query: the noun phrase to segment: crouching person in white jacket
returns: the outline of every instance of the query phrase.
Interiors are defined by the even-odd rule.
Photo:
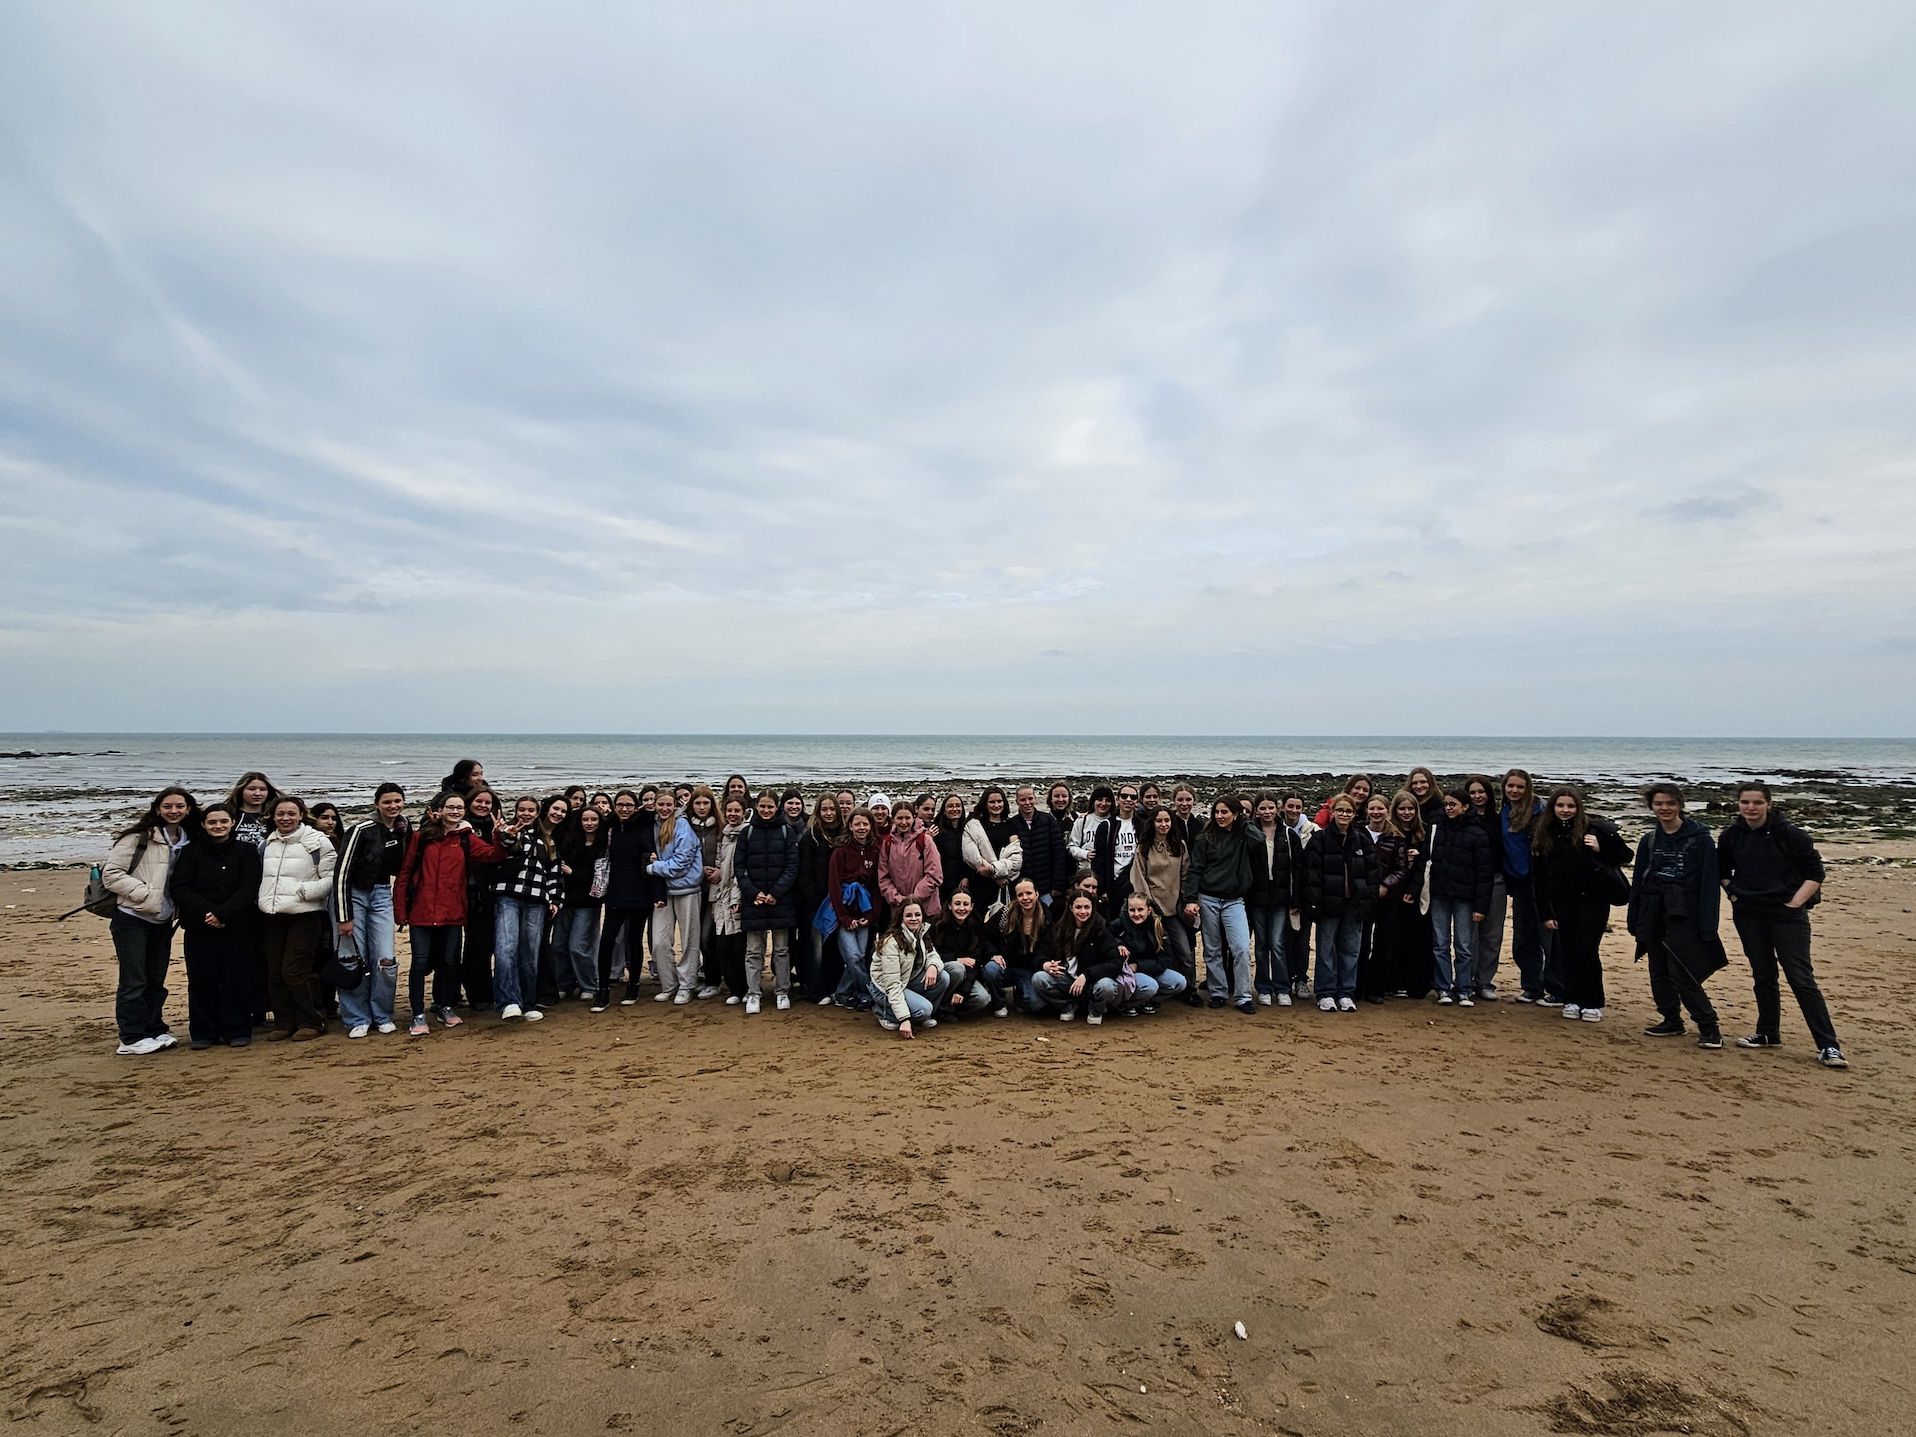
[[[870,968],[880,1027],[911,1039],[914,1022],[927,1029],[937,1026],[934,1013],[950,985],[937,954],[927,940],[924,907],[918,899],[907,899],[897,908],[893,925],[874,950]]]
[[[306,822],[306,805],[298,798],[283,796],[274,801],[270,813],[274,828],[264,847],[258,907],[264,916],[262,936],[275,1026],[267,1041],[306,1040],[323,1035],[326,1026],[318,1007],[315,964],[326,934],[326,910],[338,857],[331,842]]]

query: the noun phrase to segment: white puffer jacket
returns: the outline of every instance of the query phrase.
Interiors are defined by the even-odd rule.
[[[262,857],[262,877],[257,906],[268,916],[320,912],[326,907],[338,856],[329,840],[312,827],[303,824],[289,836],[283,836],[276,830],[268,837]]]

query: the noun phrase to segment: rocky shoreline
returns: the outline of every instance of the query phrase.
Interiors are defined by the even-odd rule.
[[[1916,783],[1882,781],[1836,770],[1783,770],[1770,776],[1780,809],[1823,842],[1916,838]],[[1327,772],[1241,773],[1175,773],[1167,775],[1082,774],[1062,776],[1082,801],[1093,784],[1155,781],[1168,793],[1178,783],[1189,783],[1203,799],[1223,791],[1298,791],[1312,809],[1342,786],[1345,775]],[[1635,828],[1643,822],[1642,776],[1596,773],[1568,777],[1540,773],[1533,775],[1542,794],[1559,782],[1572,782],[1585,791],[1593,810]],[[1691,811],[1712,826],[1721,826],[1735,811],[1734,782],[1683,780]],[[894,800],[924,792],[943,794],[955,787],[970,797],[983,785],[928,778],[909,785],[883,781]],[[101,808],[85,825],[86,833],[105,833],[137,815],[130,803]],[[84,866],[89,858],[27,858],[0,864],[0,871],[27,871]],[[83,835],[68,822],[62,833],[48,835],[50,843],[69,850]],[[1020,783],[1049,784],[1050,775],[1009,775],[997,781],[1008,788]],[[348,794],[338,799],[350,815],[365,804],[363,798]],[[843,781],[862,795],[872,790],[874,781],[855,777]],[[1393,792],[1403,775],[1379,774],[1381,789]],[[1439,781],[1449,787],[1464,776],[1440,773]],[[121,796],[96,792],[85,795],[101,802]]]

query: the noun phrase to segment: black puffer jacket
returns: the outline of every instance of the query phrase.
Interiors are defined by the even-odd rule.
[[[1244,897],[1248,908],[1261,910],[1297,907],[1302,876],[1304,849],[1303,840],[1280,821],[1267,842],[1263,829],[1254,823],[1246,828],[1251,857],[1251,881]]]
[[[1480,819],[1468,813],[1455,820],[1447,818],[1430,834],[1430,890],[1433,901],[1468,901],[1472,912],[1483,913],[1489,910],[1493,881],[1498,870],[1492,838]]]
[[[664,880],[647,872],[647,866],[656,856],[656,819],[643,811],[624,821],[615,815],[605,821],[610,865],[609,879],[604,901],[607,908],[649,908],[666,896]]]
[[[1374,903],[1381,876],[1381,867],[1376,850],[1367,830],[1355,822],[1341,838],[1334,823],[1314,835],[1305,851],[1306,908],[1314,919],[1366,915]]]
[[[1066,846],[1063,832],[1054,816],[1042,810],[1035,810],[1028,823],[1014,811],[1010,819],[1010,831],[1020,838],[1023,854],[1022,876],[1032,880],[1041,895],[1061,891],[1076,870]]]
[[[790,929],[797,925],[796,889],[799,872],[799,841],[791,826],[779,815],[766,822],[755,813],[737,839],[734,866],[740,893],[742,930],[747,931]],[[756,902],[759,894],[769,894],[774,901],[768,905]]]

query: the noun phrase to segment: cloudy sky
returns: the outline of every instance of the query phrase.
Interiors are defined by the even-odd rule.
[[[0,727],[428,730],[1911,734],[1916,716],[1916,6],[1877,4],[938,5],[25,3],[0,6]]]

